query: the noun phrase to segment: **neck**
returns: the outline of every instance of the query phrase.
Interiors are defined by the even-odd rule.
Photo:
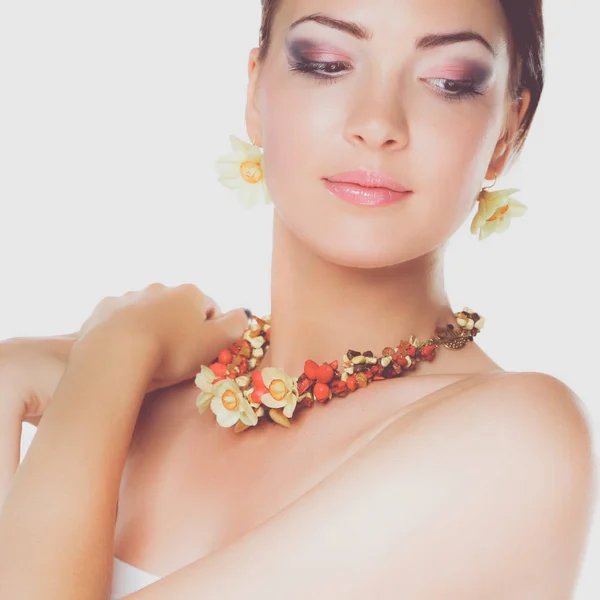
[[[315,254],[293,234],[275,213],[273,233],[273,258],[271,276],[271,343],[260,368],[276,366],[292,376],[300,375],[308,358],[320,363],[340,360],[348,349],[363,351],[372,350],[378,357],[385,346],[393,347],[413,335],[423,341],[434,335],[436,327],[456,322],[444,289],[443,257],[444,248],[400,264],[382,268],[364,269],[337,265]],[[440,355],[431,363],[421,363],[420,370],[423,374],[437,371],[444,358]]]

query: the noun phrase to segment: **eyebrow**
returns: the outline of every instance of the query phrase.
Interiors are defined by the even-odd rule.
[[[462,42],[471,41],[475,41],[480,43],[496,57],[496,52],[491,44],[481,35],[473,31],[467,30],[442,34],[429,34],[418,39],[415,44],[415,49],[422,50],[449,45]],[[305,22],[312,21],[343,32],[347,33],[360,40],[370,41],[374,34],[358,23],[337,19],[321,13],[315,13],[303,17],[295,21],[289,28],[290,30]]]

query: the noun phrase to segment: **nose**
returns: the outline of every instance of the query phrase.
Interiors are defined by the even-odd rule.
[[[409,137],[407,118],[397,93],[393,94],[388,90],[384,92],[378,92],[372,88],[368,88],[355,99],[353,107],[346,124],[345,137],[350,143],[367,147],[374,150],[396,151],[405,148],[408,143]]]

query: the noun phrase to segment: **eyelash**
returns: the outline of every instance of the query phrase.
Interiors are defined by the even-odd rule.
[[[323,62],[303,60],[299,61],[288,60],[291,72],[298,72],[318,80],[321,83],[329,83],[333,84],[339,76],[327,75],[325,69],[336,67],[341,67],[347,69],[351,68],[350,64],[342,61],[328,62]],[[458,91],[453,91],[443,90],[440,86],[434,85],[436,92],[441,95],[443,99],[451,101],[457,101],[467,97],[475,97],[483,95],[484,92],[471,80],[456,80],[441,78],[427,78],[422,81],[444,82],[458,87]]]

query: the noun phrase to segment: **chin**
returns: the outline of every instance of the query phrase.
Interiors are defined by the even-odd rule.
[[[322,189],[303,190],[301,182],[290,188],[288,180],[286,189],[279,190],[275,184],[273,191],[275,211],[287,230],[310,252],[330,263],[344,267],[364,269],[380,269],[406,263],[431,252],[445,243],[452,233],[455,215],[441,212],[431,204],[413,196],[404,202],[379,208],[359,208],[343,201]],[[434,215],[437,215],[437,221],[433,222]]]
[[[359,240],[355,237],[340,235],[332,235],[325,239],[310,236],[302,239],[303,244],[324,260],[342,267],[365,269],[377,269],[390,267],[413,260],[434,249],[425,245],[422,240],[419,246],[403,243],[396,236],[385,243],[385,238],[367,239]]]

